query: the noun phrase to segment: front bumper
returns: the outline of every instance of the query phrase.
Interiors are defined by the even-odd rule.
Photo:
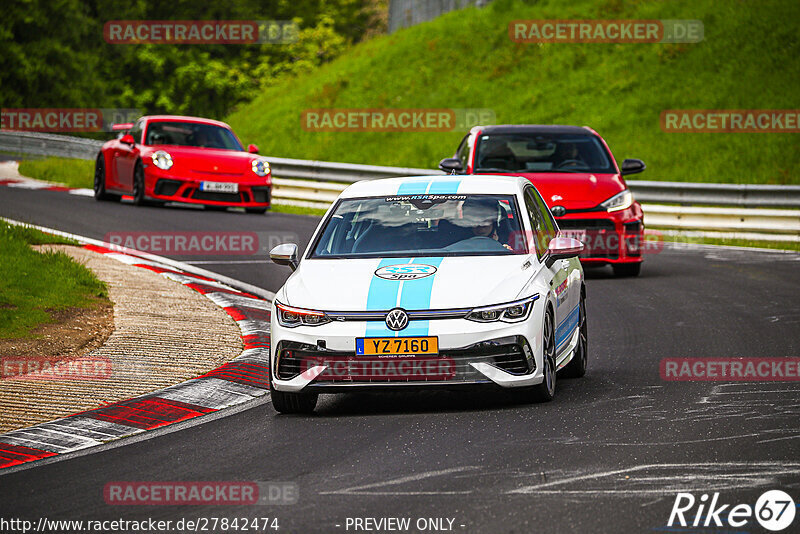
[[[596,211],[583,211],[569,212],[564,216],[556,218],[560,229],[571,236],[583,233],[585,237],[579,238],[586,247],[580,257],[581,263],[589,265],[617,264],[626,263],[638,263],[643,261],[643,254],[646,250],[644,236],[644,220],[641,205],[635,202],[630,208],[616,212]]]
[[[228,180],[216,180],[212,177],[203,177],[203,179],[189,178],[169,174],[164,171],[154,171],[152,167],[145,170],[145,193],[148,198],[166,202],[176,202],[227,207],[245,207],[260,208],[269,207],[271,203],[271,177],[267,176],[260,180],[247,180],[235,181],[238,185],[238,193],[205,192],[200,190],[200,184],[204,181],[230,181]]]
[[[430,321],[436,323],[437,331],[430,334],[438,338],[439,350],[437,355],[401,356],[364,356],[355,354],[355,337],[364,337],[365,322],[330,324],[314,327],[282,328],[273,320],[273,346],[271,351],[270,374],[272,385],[278,391],[295,392],[332,393],[360,390],[423,388],[437,387],[449,389],[467,386],[499,386],[505,388],[535,385],[542,382],[541,350],[537,345],[540,337],[530,330],[531,319],[523,323],[495,325],[491,329],[484,324],[458,319]],[[329,335],[334,331],[343,329],[348,332],[341,335]]]

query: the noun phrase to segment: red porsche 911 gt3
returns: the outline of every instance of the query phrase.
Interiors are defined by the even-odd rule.
[[[104,143],[96,159],[94,183],[94,195],[97,200],[118,200],[124,195],[131,195],[135,205],[175,202],[200,204],[210,208],[243,207],[248,213],[263,213],[270,207],[272,182],[270,166],[267,160],[257,155],[259,149],[251,143],[246,150],[228,125],[221,122],[202,118],[164,115],[141,117],[136,123],[114,125],[114,130],[121,132],[122,136]]]

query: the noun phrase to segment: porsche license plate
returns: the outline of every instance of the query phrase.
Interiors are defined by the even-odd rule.
[[[356,355],[438,355],[438,338],[434,336],[428,337],[401,337],[379,338],[356,338]]]
[[[200,183],[200,190],[207,192],[234,193],[238,193],[238,183],[228,182],[211,182],[205,181]]]

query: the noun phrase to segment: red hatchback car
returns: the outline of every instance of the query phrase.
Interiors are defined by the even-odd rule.
[[[142,117],[134,124],[115,125],[114,130],[121,132],[121,136],[104,144],[96,159],[94,186],[94,195],[97,200],[119,200],[122,195],[132,195],[134,204],[176,202],[198,204],[211,208],[242,207],[249,213],[263,213],[270,207],[272,182],[270,166],[267,160],[257,155],[258,148],[251,144],[246,151],[237,137],[226,123],[202,118],[163,115]]]
[[[464,174],[506,174],[523,176],[531,180],[546,202],[564,234],[582,241],[586,245],[580,260],[586,265],[611,264],[616,276],[635,276],[640,274],[644,228],[643,214],[640,204],[634,200],[622,176],[644,171],[645,163],[637,159],[626,159],[619,168],[605,141],[589,127],[525,125],[476,126],[465,136],[453,157],[443,159],[439,166],[443,171]]]

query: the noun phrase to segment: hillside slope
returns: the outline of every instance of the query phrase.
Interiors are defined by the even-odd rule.
[[[797,36],[800,5],[796,0],[735,1],[702,0],[572,1],[543,0],[531,6],[515,0],[497,0],[484,9],[466,9],[411,28],[357,45],[337,60],[303,77],[288,79],[237,110],[227,119],[244,141],[258,143],[264,155],[308,159],[434,168],[441,158],[451,155],[465,132],[308,132],[301,127],[301,111],[313,108],[489,108],[495,111],[497,123],[521,123],[590,125],[605,137],[618,159],[637,157],[645,160],[649,169],[637,178],[656,180],[752,183],[800,183],[800,133],[664,133],[658,120],[663,109],[797,109],[800,77],[800,43]],[[705,40],[696,44],[512,43],[508,36],[508,22],[519,19],[701,19],[705,25]]]

